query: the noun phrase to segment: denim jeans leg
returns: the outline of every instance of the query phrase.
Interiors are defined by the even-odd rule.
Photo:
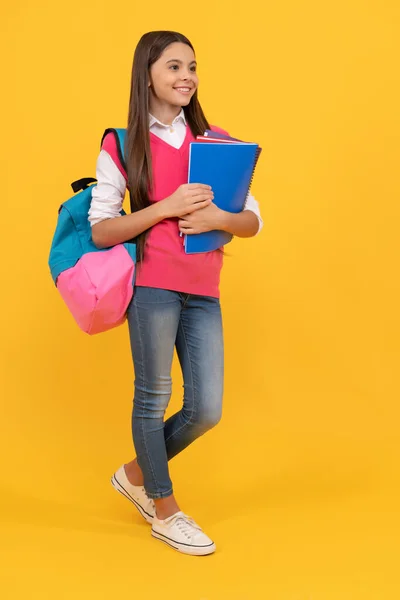
[[[176,342],[176,347],[183,374],[184,384],[184,399],[182,409],[170,417],[165,423],[164,434],[168,460],[180,452],[200,436],[213,427],[221,420],[222,412],[224,365],[223,326],[219,299],[205,296],[190,295],[184,304],[182,309]]]
[[[181,309],[181,298],[178,293],[155,288],[137,287],[128,310],[128,320],[130,340],[135,374],[135,386],[132,416],[132,433],[138,463],[144,475],[144,486],[149,497],[154,498],[162,498],[173,494],[173,487],[169,474],[164,432],[164,415],[170,399],[172,386],[171,381],[171,368]]]

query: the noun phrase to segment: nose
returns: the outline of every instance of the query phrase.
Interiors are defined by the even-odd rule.
[[[186,71],[182,77],[183,80],[186,81],[190,79],[191,79],[191,73],[192,75],[191,71]]]

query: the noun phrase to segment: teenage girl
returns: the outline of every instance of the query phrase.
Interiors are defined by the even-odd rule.
[[[209,124],[200,105],[197,92],[199,83],[193,46],[183,34],[170,31],[153,31],[142,36],[136,48],[133,63],[125,155],[126,172],[118,160],[111,133],[106,136],[97,161],[97,185],[94,189],[89,215],[94,243],[100,248],[113,246],[136,237],[138,256],[135,290],[127,315],[135,378],[132,430],[136,459],[120,467],[112,477],[113,486],[129,499],[152,526],[152,535],[178,551],[195,555],[214,553],[216,546],[195,521],[181,510],[174,495],[167,462],[220,421],[222,410],[223,382],[223,336],[219,292],[219,283],[223,257],[222,250],[188,256],[184,251],[183,236],[218,229],[240,237],[255,236],[263,226],[257,201],[249,194],[244,210],[238,214],[223,212],[213,202],[213,189],[201,183],[187,183],[190,142],[207,129],[227,133]],[[171,368],[175,346],[184,379],[184,395],[182,409],[163,422],[171,394]],[[130,193],[131,214],[119,215],[127,187]]]

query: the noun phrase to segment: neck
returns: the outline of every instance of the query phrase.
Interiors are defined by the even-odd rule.
[[[181,111],[181,107],[173,106],[172,105],[162,106],[158,105],[155,103],[150,102],[149,110],[150,114],[156,118],[162,123],[167,125],[171,125],[174,119],[178,116]]]

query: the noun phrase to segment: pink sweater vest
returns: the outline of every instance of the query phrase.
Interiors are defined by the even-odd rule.
[[[219,289],[220,273],[223,262],[223,253],[219,250],[206,253],[189,255],[184,252],[184,238],[179,235],[178,217],[163,220],[151,228],[147,236],[145,250],[144,260],[137,270],[136,277],[136,285],[159,288],[193,294],[215,297],[220,297]],[[169,196],[181,185],[188,182],[189,143],[196,140],[187,125],[185,140],[179,149],[174,148],[150,132],[154,187],[149,201],[154,202],[162,200]],[[108,133],[103,142],[102,148],[108,152],[123,175],[127,180],[126,174],[118,158],[114,136]],[[212,125],[211,129],[223,133],[227,132]]]

